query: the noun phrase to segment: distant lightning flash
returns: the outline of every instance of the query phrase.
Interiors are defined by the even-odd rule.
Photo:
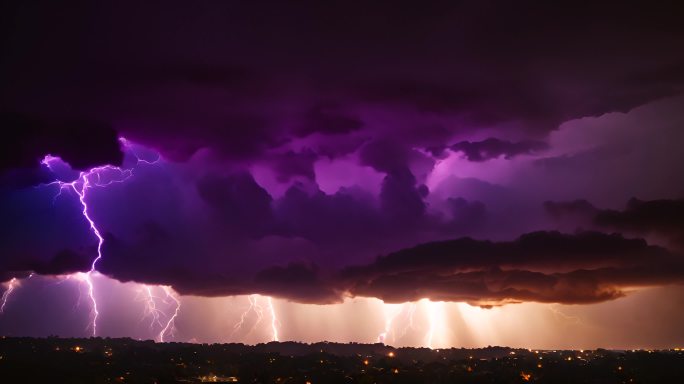
[[[18,286],[19,282],[17,278],[11,278],[6,284],[6,289],[1,298],[0,310],[0,314],[5,312],[4,311],[7,303],[10,297],[17,286]]]
[[[279,341],[278,329],[277,326],[279,322],[277,318],[271,297],[267,297],[267,301],[271,318],[272,340],[273,341]]]
[[[445,330],[445,309],[444,302],[435,302],[423,299],[427,307],[427,313],[429,321],[429,328],[425,338],[426,347],[432,349],[434,345],[435,337],[439,335],[443,335]]]
[[[254,328],[260,323],[263,317],[263,309],[258,303],[258,295],[254,294],[248,296],[249,306],[245,311],[241,314],[240,319],[234,326],[233,334],[234,333],[242,328],[250,312],[252,312],[256,315],[257,319],[253,325],[247,333],[247,334],[251,333]]]
[[[233,334],[244,326],[246,320],[250,313],[254,313],[257,318],[245,336],[250,334],[263,319],[264,315],[264,308],[260,305],[258,300],[260,296],[256,294],[248,295],[249,307],[241,314],[240,319],[234,326]],[[271,341],[279,341],[278,327],[280,323],[276,314],[271,297],[267,297],[267,304],[269,315],[271,319]]]
[[[387,337],[392,330],[393,323],[396,318],[402,311],[402,304],[383,304],[383,312],[385,320],[385,326],[383,331],[378,337],[378,342],[382,343],[386,343]],[[393,337],[393,342],[397,338]],[[393,332],[393,336],[395,336],[395,332]]]
[[[581,318],[574,316],[568,315],[560,310],[556,305],[548,305],[546,308],[558,317],[560,317],[572,324],[579,325],[584,325]]]
[[[143,317],[151,316],[150,329],[154,328],[155,324],[162,328],[163,326],[160,320],[160,316],[164,314],[157,306],[156,298],[152,292],[153,287],[148,285],[143,285],[138,292],[138,297],[143,296],[139,300],[143,301],[145,305]]]
[[[165,326],[158,335],[158,339],[160,342],[164,342],[164,336],[168,333],[173,336],[175,329],[175,320],[179,313],[181,306],[180,300],[175,292],[168,286],[162,286],[163,291],[166,293],[166,298],[169,299],[175,303],[175,308],[174,313],[168,320]]]
[[[378,342],[388,344],[390,334],[391,336],[391,342],[394,343],[406,336],[409,330],[415,330],[414,321],[414,317],[417,306],[413,301],[401,304],[387,304],[383,303],[383,313],[385,321],[385,327],[378,337]]]
[[[175,321],[179,313],[181,304],[179,297],[170,286],[158,286],[142,285],[138,291],[137,301],[143,301],[145,308],[143,318],[150,317],[150,331],[157,327],[161,330],[157,335],[156,340],[163,343],[166,335],[174,336],[175,328]],[[160,307],[160,302],[167,306],[172,304],[174,308],[173,315],[169,316],[164,324],[162,321],[162,316],[166,317],[167,315]],[[154,288],[159,288],[164,292],[165,296],[161,298],[154,293]]]

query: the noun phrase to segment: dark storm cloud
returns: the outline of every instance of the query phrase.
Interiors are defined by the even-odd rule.
[[[171,285],[181,293],[213,296],[259,292],[306,302],[336,302],[347,293],[381,297],[393,301],[425,297],[498,303],[509,301],[595,302],[621,296],[623,286],[678,282],[681,268],[668,253],[639,241],[598,234],[572,236],[538,232],[507,243],[467,240],[429,244],[391,254],[416,244],[457,237],[483,227],[482,238],[494,238],[489,222],[506,224],[497,237],[518,235],[531,227],[526,197],[495,183],[465,176],[440,191],[444,199],[430,202],[429,175],[450,144],[476,166],[496,157],[513,164],[519,155],[534,155],[545,149],[546,136],[570,119],[627,110],[682,91],[683,27],[678,13],[664,7],[598,4],[585,8],[533,3],[499,4],[488,3],[364,4],[362,11],[351,4],[201,2],[192,7],[170,4],[87,4],[69,9],[52,3],[3,5],[3,58],[0,65],[2,111],[20,111],[2,119],[2,131],[11,133],[0,144],[1,206],[0,277],[30,269],[49,274],[83,270],[94,257],[94,240],[80,213],[82,208],[68,191],[51,207],[55,191],[47,187],[16,189],[51,179],[37,163],[47,153],[60,156],[76,168],[123,163],[117,135],[162,153],[161,165],[136,167],[130,180],[87,195],[105,240],[99,271],[119,280]],[[342,183],[332,192],[317,183],[317,161],[345,158],[350,173],[372,172],[379,180],[373,191]],[[606,158],[563,153],[539,162],[562,177],[568,168],[585,170]],[[632,213],[606,214],[605,227],[636,229]],[[259,179],[255,167],[273,173],[277,188]],[[372,262],[377,254],[389,255]]]
[[[597,224],[602,226],[619,230],[633,231],[642,233],[657,232],[667,235],[679,237],[679,240],[684,240],[684,199],[672,200],[662,200],[644,201],[637,199],[631,199],[624,210],[602,210],[597,213],[594,219]]]
[[[406,147],[444,145],[444,141],[481,129],[519,130],[541,136],[569,119],[625,110],[681,91],[683,53],[675,48],[684,34],[679,21],[668,7],[596,4],[589,7],[542,5],[537,3],[491,4],[446,2],[427,5],[381,4],[365,5],[363,12],[348,4],[270,4],[267,11],[250,3],[230,4],[208,3],[189,9],[178,4],[165,4],[162,10],[151,4],[137,4],[134,11],[121,3],[98,6],[84,4],[65,13],[49,4],[32,7],[18,3],[6,7],[5,46],[0,76],[6,85],[0,93],[5,108],[48,116],[76,116],[112,124],[122,135],[163,151],[167,157],[182,158],[201,148],[209,148],[230,161],[259,158],[276,147],[285,153],[290,139],[315,134],[341,136],[360,134],[379,139],[391,138]],[[527,145],[510,149],[491,149],[505,156],[528,152]],[[81,164],[104,160],[85,159]],[[407,127],[392,127],[401,121]],[[51,138],[63,137],[54,131]]]
[[[19,169],[36,169],[45,155],[49,154],[61,157],[70,163],[74,168],[83,170],[93,166],[106,164],[121,165],[123,157],[116,131],[109,125],[100,122],[71,119],[67,119],[52,121],[46,121],[15,113],[2,113],[0,117],[0,130],[3,135],[0,141],[0,175]]]
[[[675,246],[684,247],[684,200],[680,199],[672,200],[667,199],[646,201],[633,198],[628,201],[624,210],[606,210],[597,208],[585,200],[580,200],[569,202],[546,202],[545,207],[550,214],[560,219],[571,217],[587,224],[592,224],[600,228],[644,235],[653,234],[659,235],[671,241]]]
[[[513,142],[501,140],[494,138],[490,138],[485,140],[477,142],[464,141],[451,145],[449,148],[454,151],[463,153],[464,157],[470,161],[480,162],[501,157],[508,159],[521,155],[526,155],[533,154],[548,148],[548,144],[537,141],[531,141]]]
[[[549,214],[556,218],[561,218],[565,215],[589,215],[594,214],[598,209],[586,200],[580,199],[572,201],[564,202],[544,201],[544,207]]]
[[[251,236],[261,237],[275,225],[271,206],[272,198],[263,188],[256,183],[250,174],[243,173],[224,177],[206,176],[198,181],[197,188],[199,195],[208,205],[212,207],[212,211],[220,217],[221,222],[226,224],[233,231],[242,231]]]
[[[325,303],[340,302],[341,298],[340,294],[331,283],[321,280],[316,266],[299,263],[291,263],[284,267],[278,266],[271,267],[263,270],[258,273],[253,281],[255,285],[253,289],[268,295],[275,295],[299,302],[310,303]]]
[[[359,130],[363,127],[363,123],[359,118],[347,115],[337,109],[335,105],[327,104],[320,104],[311,108],[305,117],[299,133],[304,136],[315,133],[320,133],[330,135],[338,135],[350,133]]]
[[[348,268],[342,274],[352,295],[377,297],[390,302],[402,302],[429,298],[433,300],[465,301],[484,306],[526,301],[573,303],[599,302],[623,296],[625,287],[679,283],[684,282],[684,263],[679,255],[673,255],[664,249],[647,245],[645,241],[592,232],[570,235],[553,232],[537,232],[524,235],[512,242],[496,242],[476,240],[468,238],[424,244],[380,257],[370,265]]]

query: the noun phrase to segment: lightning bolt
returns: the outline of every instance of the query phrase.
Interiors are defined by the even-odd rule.
[[[385,326],[383,332],[380,333],[378,337],[378,342],[385,343],[389,334],[392,330],[392,326],[394,321],[401,313],[405,304],[387,304],[383,303],[383,312],[385,320]],[[397,340],[396,339],[395,334],[393,334],[393,341]]]
[[[436,334],[443,332],[445,324],[444,323],[445,313],[444,302],[433,302],[424,298],[424,302],[427,306],[427,313],[429,321],[429,328],[427,333],[425,337],[426,347],[432,349],[434,344],[433,345]]]
[[[404,336],[405,336],[409,329],[413,330],[415,329],[414,324],[414,315],[417,308],[416,304],[412,302],[413,303],[409,303],[408,309],[407,312],[408,324],[404,329],[400,337],[400,338]]]
[[[160,320],[160,315],[164,315],[163,311],[157,308],[156,298],[152,290],[154,288],[148,285],[143,285],[138,290],[138,294],[136,297],[136,301],[143,301],[145,306],[144,311],[143,318],[147,317],[151,317],[150,329],[153,329],[156,323],[160,327],[164,327]]]
[[[269,309],[269,310],[271,317],[272,342],[273,341],[279,341],[278,329],[277,324],[278,326],[279,322],[277,318],[271,297],[267,297],[267,302]]]
[[[556,305],[548,305],[547,307],[556,317],[560,317],[572,324],[579,325],[584,325],[582,319],[576,316],[567,315],[567,314],[558,309]]]
[[[254,313],[256,319],[249,331],[244,335],[246,336],[250,334],[264,318],[264,309],[261,305],[258,300],[260,296],[256,294],[248,295],[249,306],[241,315],[239,321],[234,326],[233,332],[230,334],[232,335],[243,327],[250,313]],[[271,297],[266,297],[268,312],[271,320],[270,324],[271,330],[271,341],[279,341],[279,337],[278,328],[280,324],[275,311]]]
[[[19,280],[16,278],[11,278],[6,284],[6,289],[2,295],[1,299],[0,310],[0,314],[4,313],[5,308],[8,301],[12,293],[19,284]]]
[[[92,331],[93,336],[97,336],[97,321],[99,316],[98,303],[96,298],[93,277],[99,275],[97,264],[103,258],[102,250],[104,238],[90,214],[87,198],[88,192],[92,187],[106,187],[116,183],[122,183],[133,176],[133,169],[124,169],[110,165],[104,165],[80,172],[78,178],[71,182],[65,182],[57,180],[46,185],[57,185],[58,191],[53,200],[61,196],[63,191],[71,191],[77,195],[82,208],[81,213],[89,225],[89,229],[97,239],[97,255],[91,264],[90,269],[86,272],[80,272],[70,275],[86,285],[91,308],[91,318],[89,327]],[[167,332],[172,334],[174,323],[180,309],[180,300],[170,287],[162,286],[167,298],[173,301],[176,307],[173,315],[169,319],[157,338],[162,341]],[[146,309],[146,314],[153,316],[151,326],[157,323],[161,326],[160,316],[151,287],[144,285]],[[136,152],[132,143],[124,138],[119,138],[122,146],[131,152],[137,159],[136,165],[142,164],[153,165],[161,160],[160,156],[155,160],[151,161],[142,159]],[[63,161],[58,156],[46,155],[41,163],[54,172],[53,166],[57,162]]]
[[[246,320],[251,311],[255,314],[257,318],[255,322],[245,336],[250,334],[254,329],[261,321],[263,317],[263,309],[258,303],[258,299],[259,295],[254,294],[248,296],[249,306],[245,311],[241,314],[240,319],[234,326],[234,330],[231,334],[235,333],[243,327]]]
[[[55,199],[59,197],[64,190],[71,190],[77,195],[82,208],[81,213],[88,223],[91,231],[97,239],[97,256],[92,262],[89,271],[85,272],[80,272],[73,274],[76,279],[86,284],[89,298],[91,303],[91,319],[89,327],[92,332],[92,336],[97,336],[97,320],[99,316],[98,304],[95,294],[95,288],[93,280],[93,276],[98,274],[96,267],[98,262],[102,259],[102,249],[104,242],[104,238],[91,217],[86,199],[88,191],[93,187],[106,187],[115,183],[121,183],[132,177],[132,171],[109,165],[94,167],[87,171],[80,172],[77,179],[69,183],[57,180],[47,185],[57,185],[59,189]],[[53,172],[53,163],[62,159],[49,154],[40,162]],[[111,173],[119,177],[103,181],[104,174],[108,174]]]
[[[164,336],[168,333],[172,336],[174,335],[175,327],[175,320],[179,313],[181,306],[180,300],[176,293],[168,286],[160,286],[166,294],[166,298],[174,302],[175,306],[174,314],[169,318],[165,326],[158,335],[158,339],[160,342],[164,342]]]

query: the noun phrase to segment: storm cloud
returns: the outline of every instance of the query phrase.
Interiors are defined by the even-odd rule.
[[[94,166],[110,165],[125,169],[127,179],[87,190],[88,211],[105,239],[98,271],[117,280],[169,285],[181,294],[213,296],[259,293],[306,303],[332,303],[353,296],[377,297],[390,302],[422,299],[464,301],[483,306],[520,302],[596,303],[624,296],[629,287],[681,284],[682,202],[683,180],[679,166],[684,80],[684,30],[678,13],[664,5],[596,4],[581,8],[574,4],[439,2],[419,6],[377,2],[359,8],[351,4],[204,2],[192,6],[173,4],[83,4],[67,11],[57,4],[30,5],[20,2],[3,6],[3,59],[0,63],[0,127],[5,135],[0,142],[0,277],[4,280],[32,273],[59,275],[89,270],[98,248],[76,192],[48,184],[57,179],[68,182]],[[624,210],[601,209],[588,202],[623,201],[636,195]],[[571,230],[546,213],[543,202],[583,199],[573,203],[548,203],[545,209],[557,218],[576,215]],[[64,175],[39,163],[47,154],[61,158]],[[583,225],[600,232],[569,234]],[[667,237],[667,244],[652,238],[653,233]]]

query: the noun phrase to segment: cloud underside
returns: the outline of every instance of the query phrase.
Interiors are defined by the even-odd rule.
[[[336,272],[320,271],[316,265],[296,262],[283,266],[275,266],[260,270],[253,279],[223,279],[208,271],[202,277],[180,274],[163,276],[163,282],[171,284],[182,293],[212,296],[259,293],[307,303],[336,303],[350,296],[373,297],[392,303],[414,301],[426,298],[436,301],[458,301],[486,307],[510,303],[527,302],[578,304],[596,303],[619,298],[636,288],[684,283],[684,261],[682,257],[638,239],[626,239],[619,235],[588,232],[572,235],[555,232],[534,232],[509,242],[493,242],[467,238],[423,244],[379,257],[370,264],[347,267]]]
[[[645,287],[684,283],[684,259],[662,248],[648,245],[641,239],[626,239],[619,235],[588,232],[572,235],[555,232],[534,232],[509,242],[496,242],[476,240],[469,238],[423,244],[380,257],[370,264],[348,267],[335,273],[322,273],[315,265],[299,263],[270,267],[259,272],[253,280],[235,284],[231,284],[209,274],[201,282],[197,280],[180,281],[174,286],[183,293],[216,296],[237,294],[260,293],[307,303],[335,303],[354,296],[379,298],[388,303],[415,301],[426,298],[435,301],[457,301],[485,307],[523,302],[578,304],[596,303],[624,297],[630,290]]]

